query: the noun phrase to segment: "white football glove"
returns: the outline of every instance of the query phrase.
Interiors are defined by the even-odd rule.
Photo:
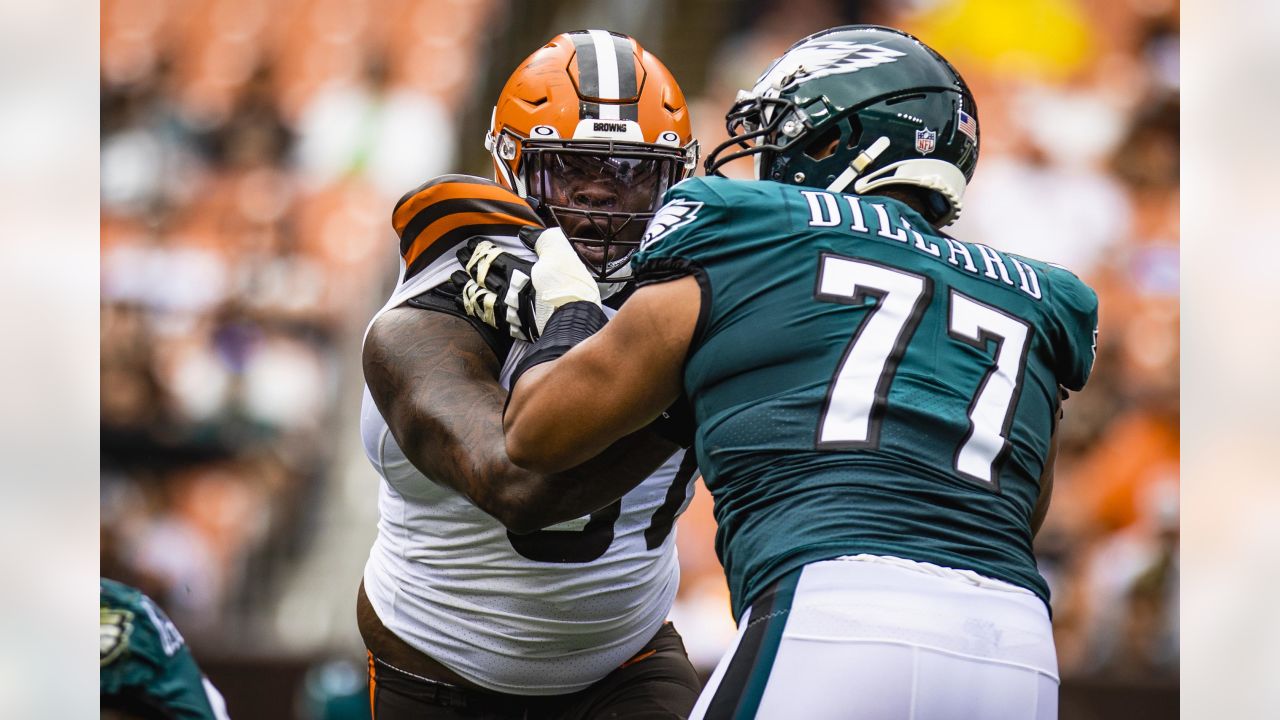
[[[539,234],[534,246],[538,259],[531,269],[531,281],[534,287],[533,318],[539,334],[544,330],[547,321],[555,310],[568,303],[584,301],[601,306],[600,289],[559,227],[549,229]]]

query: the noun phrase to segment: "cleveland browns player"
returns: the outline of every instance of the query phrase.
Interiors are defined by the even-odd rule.
[[[509,376],[525,355],[549,309],[534,307],[528,273],[540,233],[564,233],[606,305],[616,308],[630,292],[630,257],[665,190],[691,174],[698,157],[684,96],[668,69],[633,38],[595,29],[559,34],[520,65],[501,91],[485,142],[493,157],[497,182],[457,174],[434,179],[403,197],[392,211],[403,263],[397,288],[367,329],[363,351],[365,381],[361,428],[366,455],[380,475],[378,531],[358,595],[358,623],[369,653],[371,703],[376,720],[415,718],[515,718],[686,717],[701,687],[677,632],[666,620],[680,579],[672,526],[689,501],[696,470],[687,440],[672,421],[640,429],[585,465],[557,474],[530,473],[511,464],[505,453],[502,420]],[[504,281],[512,311],[495,323],[503,333],[465,314],[464,302],[494,308],[492,292],[458,294],[449,279],[463,269],[455,256],[461,249],[477,263],[507,252],[486,271]]]

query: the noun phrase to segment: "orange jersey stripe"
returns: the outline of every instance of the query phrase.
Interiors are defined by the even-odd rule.
[[[433,204],[447,200],[462,199],[479,199],[503,202],[524,203],[522,199],[511,191],[496,185],[456,182],[448,182],[426,188],[396,209],[393,214],[393,226],[398,236],[402,235],[405,228],[416,214]]]
[[[404,254],[406,266],[412,266],[415,260],[441,237],[455,229],[470,225],[521,225],[533,227],[542,227],[529,220],[505,213],[480,212],[456,213],[443,217],[424,228]],[[483,231],[477,228],[477,234]]]

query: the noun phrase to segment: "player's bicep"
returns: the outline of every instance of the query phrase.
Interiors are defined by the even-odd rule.
[[[391,432],[410,461],[428,477],[465,493],[472,490],[468,478],[471,469],[486,457],[502,458],[501,410],[506,394],[497,381],[499,366],[494,351],[466,320],[444,313],[403,306],[384,313],[371,328],[365,342],[362,361],[367,387]]]
[[[557,360],[530,369],[520,380],[506,413],[507,451],[514,463],[545,472],[561,471],[592,458],[614,441],[645,426],[675,401],[681,392],[683,366],[701,306],[701,291],[693,276],[640,288],[605,328]]]

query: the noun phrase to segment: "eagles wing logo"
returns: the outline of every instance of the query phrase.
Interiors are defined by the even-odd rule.
[[[132,620],[134,614],[126,610],[111,608],[100,606],[100,664],[104,666],[116,659],[128,646],[133,627]]]
[[[639,250],[644,251],[654,241],[666,235],[677,228],[684,226],[696,220],[698,211],[702,208],[703,203],[681,199],[676,199],[671,201],[658,210],[650,221],[640,243]]]
[[[758,95],[768,90],[781,90],[800,78],[807,80],[833,75],[849,73],[894,62],[906,53],[880,46],[844,41],[816,41],[799,47],[781,58],[762,75],[757,82],[754,91]]]

